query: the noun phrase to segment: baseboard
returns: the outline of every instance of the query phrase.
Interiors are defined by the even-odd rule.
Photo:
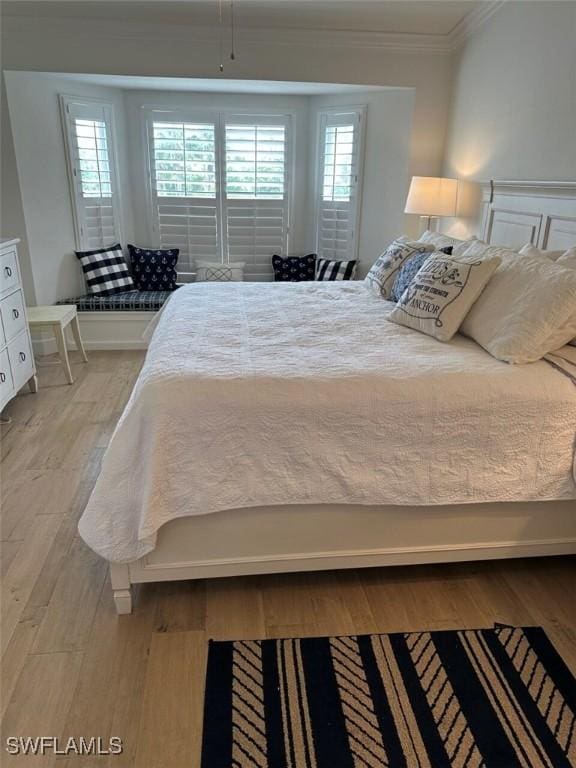
[[[147,349],[149,343],[142,338],[144,331],[156,313],[152,312],[79,312],[78,316],[81,333],[84,345],[87,350],[124,350]],[[33,345],[34,355],[40,357],[56,353],[57,349],[55,339],[50,333],[42,332],[34,334]],[[70,333],[66,333],[69,350],[77,350]]]

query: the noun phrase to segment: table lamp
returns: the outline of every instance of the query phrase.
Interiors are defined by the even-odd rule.
[[[454,179],[434,177],[424,177],[414,176],[411,181],[405,208],[405,213],[420,215],[426,229],[432,229],[432,219],[439,217],[452,217],[456,215],[456,210],[458,186],[458,181]]]

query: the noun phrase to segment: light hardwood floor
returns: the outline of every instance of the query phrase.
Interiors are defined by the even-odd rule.
[[[2,690],[3,736],[122,737],[124,754],[108,758],[64,757],[0,757],[1,766],[53,765],[57,768],[91,768],[109,765],[118,768],[181,768],[198,766],[207,640],[360,633],[489,626],[495,622],[544,626],[571,668],[576,671],[576,565],[566,558],[259,577],[139,586],[133,616],[116,617],[104,562],[83,544],[75,528],[98,473],[102,455],[144,358],[140,352],[91,352],[88,364],[80,364],[73,353],[74,386],[67,386],[61,366],[51,362],[39,364],[40,392],[20,396],[5,409],[13,423],[2,427]]]

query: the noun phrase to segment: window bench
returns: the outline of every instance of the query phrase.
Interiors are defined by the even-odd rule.
[[[105,296],[88,294],[77,297],[60,300],[56,304],[76,304],[78,312],[157,312],[171,295],[172,291],[143,291],[133,290]]]
[[[141,336],[156,312],[162,307],[172,292],[168,291],[141,291],[133,290],[102,297],[89,294],[61,300],[56,304],[76,304],[78,312],[78,318],[85,347],[89,349],[147,349],[147,343]]]

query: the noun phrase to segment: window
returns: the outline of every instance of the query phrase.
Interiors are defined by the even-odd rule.
[[[191,272],[197,259],[221,262],[245,260],[247,279],[265,279],[271,275],[271,254],[287,249],[289,202],[289,117],[264,115],[238,116],[225,114],[203,115],[203,119],[177,120],[175,115],[151,111],[148,121],[152,212],[160,247],[180,247],[179,272]]]
[[[346,260],[356,258],[358,245],[357,231],[358,227],[360,178],[362,145],[363,109],[346,112],[324,112],[320,114],[319,146],[318,151],[319,163],[318,172],[316,214],[317,248],[318,255],[323,258]]]
[[[177,269],[182,273],[191,273],[195,260],[220,261],[221,246],[220,241],[219,206],[217,198],[218,183],[216,165],[216,120],[182,122],[153,118],[150,126],[153,217],[160,247],[181,249]]]
[[[61,97],[62,112],[64,121],[76,235],[76,247],[83,250],[104,247],[122,240],[121,214],[112,137],[113,128],[112,106],[101,102],[79,101],[69,97]]]
[[[191,197],[216,198],[215,149],[215,137],[214,124],[165,123],[153,123],[154,161],[156,190],[159,197]]]
[[[288,248],[289,216],[288,173],[288,147],[287,136],[289,124],[285,116],[252,118],[230,116],[225,123],[225,192],[223,204],[225,250],[229,261],[245,261],[247,279],[266,279],[272,276],[271,257],[274,253],[286,253]]]
[[[227,123],[226,128],[226,195],[228,199],[283,199],[285,192],[285,157],[286,129],[285,125],[248,125]]]

